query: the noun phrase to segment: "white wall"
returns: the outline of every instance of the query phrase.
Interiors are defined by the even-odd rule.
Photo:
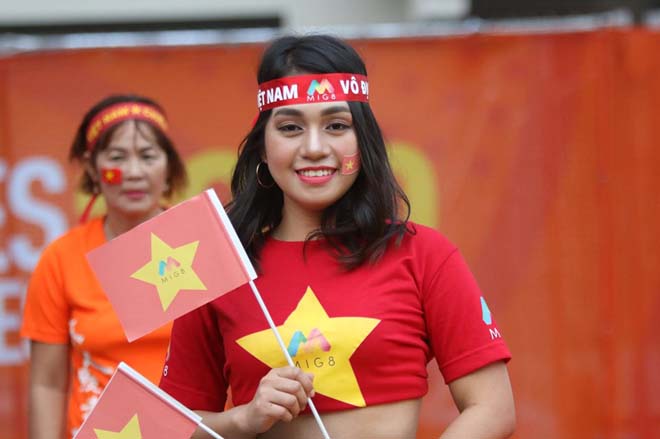
[[[0,0],[0,25],[47,24],[124,21],[185,20],[219,18],[233,18],[279,16],[287,29],[311,26],[329,26],[347,24],[352,25],[366,23],[400,22],[440,18],[460,18],[468,11],[470,0]]]

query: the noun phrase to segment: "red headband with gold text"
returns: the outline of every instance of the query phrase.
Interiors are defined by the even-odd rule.
[[[351,101],[368,102],[369,90],[367,76],[356,74],[334,73],[332,74],[313,74],[283,77],[260,84],[257,99],[257,104],[260,112],[281,106],[308,103],[340,101]]]
[[[157,108],[148,104],[133,102],[126,102],[113,105],[107,108],[98,114],[90,121],[86,134],[87,150],[92,150],[102,133],[109,128],[118,124],[126,120],[135,119],[150,122],[159,127],[162,131],[166,131],[167,127],[166,119],[163,113]]]

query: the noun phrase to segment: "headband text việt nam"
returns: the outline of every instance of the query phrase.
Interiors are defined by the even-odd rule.
[[[349,101],[368,102],[369,96],[369,87],[367,77],[363,75],[347,73],[332,73],[330,74],[312,74],[283,77],[260,84],[257,96],[257,105],[260,112],[287,105],[310,103],[338,101]]]
[[[137,102],[123,102],[111,106],[103,110],[92,119],[89,124],[86,133],[87,150],[92,150],[100,137],[105,130],[126,120],[141,120],[151,122],[163,131],[167,130],[167,123],[164,114],[157,108],[151,105]]]

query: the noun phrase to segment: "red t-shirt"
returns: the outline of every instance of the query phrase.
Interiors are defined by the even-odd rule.
[[[476,282],[455,246],[433,229],[413,224],[417,234],[405,236],[399,247],[393,241],[377,264],[365,264],[347,273],[321,241],[310,241],[303,256],[303,242],[287,242],[268,239],[261,253],[262,274],[255,282],[287,348],[297,366],[314,374],[315,405],[321,413],[422,397],[428,391],[426,364],[435,355],[446,383],[495,361],[509,359],[510,355]],[[285,366],[287,362],[249,287],[243,286],[178,319],[174,323],[169,353],[161,383],[163,389],[192,409],[223,411],[229,385],[234,405],[246,404],[253,398],[261,378],[273,367]]]

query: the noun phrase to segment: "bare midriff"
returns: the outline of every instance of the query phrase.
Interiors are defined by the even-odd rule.
[[[414,439],[416,435],[421,399],[414,399],[356,409],[321,414],[321,418],[329,434],[332,439],[361,439],[365,438],[374,439]],[[290,423],[280,422],[267,432],[258,436],[259,439],[323,439],[322,434],[313,416],[308,414],[297,418]]]

